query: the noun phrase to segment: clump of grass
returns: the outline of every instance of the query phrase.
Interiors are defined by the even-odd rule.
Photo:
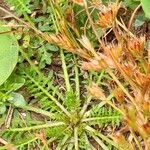
[[[53,23],[55,27],[55,33],[52,34],[39,31],[33,24],[24,22],[16,17],[15,18],[29,27],[44,40],[61,48],[78,55],[82,58],[81,67],[84,70],[101,72],[105,71],[105,73],[110,76],[112,81],[107,82],[111,85],[113,81],[113,88],[109,92],[111,96],[115,98],[114,102],[110,101],[103,89],[95,84],[89,85],[90,93],[82,108],[80,102],[78,103],[75,111],[69,110],[70,105],[78,100],[79,96],[79,88],[76,89],[78,92],[73,101],[72,89],[69,83],[68,75],[64,61],[64,56],[61,50],[61,54],[65,82],[67,91],[66,100],[68,104],[62,105],[61,99],[60,102],[56,99],[43,87],[31,75],[25,74],[35,85],[32,87],[37,86],[39,91],[46,94],[56,106],[53,112],[60,110],[59,118],[62,114],[63,121],[57,122],[53,122],[50,124],[45,124],[44,127],[64,125],[64,131],[68,132],[62,141],[62,144],[58,144],[58,148],[65,146],[64,143],[68,143],[69,139],[69,147],[74,147],[70,145],[73,136],[74,146],[76,150],[80,148],[79,143],[79,139],[84,136],[84,143],[86,140],[86,145],[90,145],[87,134],[80,134],[85,131],[90,132],[92,137],[104,149],[108,149],[106,145],[101,141],[103,140],[112,145],[122,149],[142,149],[142,143],[144,143],[144,148],[148,150],[150,146],[150,121],[149,123],[150,115],[150,104],[149,100],[150,96],[149,85],[149,62],[150,64],[149,55],[149,50],[146,46],[146,39],[144,36],[140,37],[136,37],[136,33],[132,33],[129,29],[123,22],[123,20],[117,18],[117,13],[122,4],[118,2],[111,2],[106,5],[102,3],[92,1],[92,2],[73,0],[74,3],[68,4],[68,7],[75,8],[77,3],[80,7],[86,16],[89,29],[84,28],[83,32],[81,26],[77,27],[75,21],[71,22],[67,19],[66,19],[59,2],[50,1],[50,6],[53,13]],[[90,112],[87,107],[91,104],[92,97],[102,101],[100,104],[104,103],[108,105],[123,116],[124,120],[124,126],[123,128],[110,136],[114,141],[110,140],[108,137],[104,136],[98,131],[88,125],[87,122],[93,119],[85,118],[84,114],[88,115]],[[42,124],[35,127],[29,127],[18,129],[13,129],[10,131],[27,131],[32,129],[43,128]],[[86,34],[85,30],[95,37],[97,42],[93,43],[90,39],[90,37]],[[109,39],[110,31],[113,35],[113,39],[110,43]],[[76,77],[76,87],[80,86],[78,80]],[[103,32],[102,36],[99,36],[99,29]],[[129,23],[131,23],[134,16],[132,15]],[[77,68],[75,68],[75,72],[77,73]],[[95,113],[99,114],[100,110]],[[124,135],[129,134],[129,137]],[[75,15],[78,12],[74,12]],[[90,148],[93,149],[92,145]]]
[[[107,99],[104,95],[103,98],[103,102],[99,101],[98,103],[95,103],[95,100],[102,99],[102,97],[96,97],[92,96],[91,90],[89,88],[90,93],[84,92],[82,96],[80,93],[80,89],[79,70],[76,63],[73,64],[74,71],[74,75],[71,77],[69,77],[68,70],[68,65],[66,65],[66,61],[65,56],[62,50],[60,52],[61,59],[63,72],[61,75],[65,82],[64,91],[61,90],[59,86],[54,86],[54,80],[52,72],[47,76],[43,75],[39,70],[33,63],[25,52],[21,50],[22,56],[27,60],[31,67],[27,68],[21,64],[21,73],[26,81],[24,86],[28,91],[29,97],[34,97],[30,103],[25,106],[21,107],[24,111],[27,111],[27,113],[23,112],[21,113],[16,109],[11,123],[11,127],[2,131],[1,136],[10,142],[3,142],[4,146],[0,148],[0,149],[4,149],[10,146],[13,148],[22,149],[20,148],[26,149],[27,147],[32,148],[34,147],[42,149],[47,149],[51,148],[51,144],[55,142],[56,149],[67,149],[71,147],[71,149],[88,149],[94,148],[90,140],[95,139],[99,146],[105,149],[109,146],[118,148],[117,144],[104,134],[97,131],[94,127],[96,126],[100,128],[107,125],[118,126],[120,125],[122,119],[122,115],[115,106],[111,103],[112,95],[109,95]],[[90,76],[95,77],[96,82],[94,87],[99,84],[100,85],[102,80],[104,77],[104,71],[100,75],[96,75],[91,74]],[[34,115],[34,113],[39,114],[39,118],[35,119],[30,115]],[[106,105],[105,100],[112,104],[112,108]],[[73,63],[77,61],[75,56],[71,57]],[[89,87],[92,81],[88,78],[87,86]],[[26,113],[26,117],[21,114]],[[113,109],[114,106],[117,110]],[[75,82],[71,82],[72,79]]]

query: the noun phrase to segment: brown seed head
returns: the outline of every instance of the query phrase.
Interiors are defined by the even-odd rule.
[[[130,63],[124,63],[123,65],[122,63],[122,68],[124,71],[128,76],[132,77],[134,69],[134,65]]]
[[[82,67],[80,67],[84,70],[93,71],[98,71],[102,70],[105,66],[105,62],[102,61],[104,60],[98,60],[92,59],[91,61],[87,62],[82,62]]]
[[[100,9],[98,24],[101,28],[105,28],[110,27],[112,26],[115,20],[118,10],[120,6],[120,4],[114,3],[115,4],[110,3],[108,6],[102,5],[101,5],[99,9]]]
[[[123,93],[121,89],[120,88],[116,88],[114,91],[114,96],[119,103],[120,103],[124,102],[125,98]]]
[[[94,50],[94,49],[89,39],[84,35],[83,34],[79,40],[80,44],[81,43],[83,47],[90,51]]]
[[[84,4],[84,0],[72,0],[73,2],[79,5],[83,6]]]
[[[134,77],[136,82],[137,83],[142,86],[143,86],[145,79],[146,78],[144,74],[140,73],[139,71],[135,71],[134,73]]]
[[[142,107],[143,105],[143,111],[145,115],[150,115],[150,102],[148,101],[144,101]]]
[[[89,91],[92,96],[92,97],[102,99],[100,100],[105,100],[106,99],[105,95],[103,91],[99,86],[98,88],[98,85],[94,83],[92,83],[91,88],[90,86]]]
[[[99,54],[100,58],[102,59],[105,64],[105,69],[106,67],[115,68],[115,64],[113,60],[108,56],[104,54],[100,53]]]
[[[71,52],[77,51],[75,50],[77,49],[74,45],[65,34],[61,33],[60,33],[56,35],[49,35],[49,38],[52,40],[50,42],[55,44],[62,48],[67,50]]]
[[[150,150],[150,136],[146,141],[145,146],[145,150]]]
[[[116,133],[112,135],[112,139],[120,146],[118,147],[128,150],[126,149],[130,149],[130,145],[127,140],[126,140],[124,135],[120,132],[116,132]]]
[[[113,43],[109,44],[105,44],[106,46],[105,47],[105,51],[110,52],[112,52],[115,58],[118,59],[121,57],[122,47],[122,45],[120,44],[116,44]],[[109,55],[108,53],[107,55]]]
[[[145,124],[144,123],[143,127],[146,133],[150,135],[150,122],[149,122]]]
[[[129,51],[134,55],[132,56],[136,56],[140,54],[140,56],[143,52],[145,43],[145,37],[141,37],[139,38],[129,38],[127,42],[127,47]]]
[[[130,105],[128,105],[127,107],[126,105],[125,112],[126,116],[125,119],[128,125],[134,129],[137,130],[137,126],[136,122],[137,118],[136,119],[137,112],[134,106]]]

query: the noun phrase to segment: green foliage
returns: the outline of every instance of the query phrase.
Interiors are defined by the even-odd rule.
[[[124,0],[124,2],[125,6],[131,8],[131,9],[135,9],[140,3],[140,0]]]
[[[63,125],[43,128],[42,132],[43,131],[48,139],[52,140],[56,145],[56,149],[63,148],[68,148],[74,149],[74,144],[69,143],[74,139],[74,129],[77,125],[78,129],[78,136],[79,148],[84,150],[88,149],[92,146],[89,141],[93,134],[93,132],[86,133],[86,125],[93,127],[93,125],[97,125],[101,127],[109,125],[119,125],[121,120],[121,115],[116,111],[110,107],[103,106],[99,104],[92,104],[87,112],[90,115],[86,115],[82,118],[80,115],[80,111],[82,111],[83,105],[83,100],[77,99],[76,94],[73,90],[66,92],[61,92],[58,86],[54,86],[53,80],[54,82],[53,73],[51,70],[48,75],[45,75],[38,70],[38,67],[33,64],[31,64],[30,68],[22,65],[20,71],[25,79],[26,79],[25,86],[29,94],[32,99],[30,105],[36,104],[38,106],[37,109],[41,108],[48,113],[52,114],[51,118],[47,117],[43,119],[39,117],[36,119],[33,118],[34,114],[30,115],[29,111],[24,111],[26,112],[22,122],[18,111],[15,111],[14,116],[12,123],[11,130],[5,130],[1,134],[2,137],[6,139],[16,147],[24,150],[28,147],[32,148],[33,147],[37,147],[37,145],[44,148],[43,144],[40,141],[37,137],[33,136],[36,133],[40,133],[41,130],[36,128],[42,125],[46,125],[48,121],[49,125],[54,122],[55,123],[60,121],[65,123]],[[53,98],[57,97],[56,101],[58,101],[61,106],[65,106],[71,115],[70,117],[66,115],[56,103]],[[104,141],[106,141],[110,144],[107,145],[113,145],[110,141],[104,138]],[[98,80],[103,77],[101,73],[100,78],[97,75]],[[27,125],[28,130],[29,131],[25,130]],[[85,95],[85,100],[88,97]],[[86,134],[87,140],[85,137],[85,133]],[[70,62],[70,59],[66,60]],[[69,67],[74,67],[73,65]],[[73,76],[70,77],[73,79]],[[18,130],[21,129],[21,131]]]
[[[6,108],[5,104],[4,104],[0,102],[0,115],[5,113],[6,112]]]
[[[50,95],[54,96],[56,95],[57,87],[54,87],[53,83],[53,79],[52,77],[53,73],[51,72],[50,72],[48,77],[46,77],[41,73],[39,74],[32,69],[30,70],[26,70],[24,73],[26,80],[25,87],[26,85],[31,96],[33,96],[37,99],[39,104],[40,104],[41,108],[45,109],[46,110],[50,109],[51,113],[52,112],[58,109],[56,105],[51,101],[49,101],[49,97],[48,94],[52,94]]]
[[[64,105],[71,111],[78,111],[78,110],[80,107],[80,101],[76,96],[75,91],[74,93],[72,89],[71,91],[67,92],[64,100]]]
[[[58,48],[57,47],[47,43],[47,44],[42,45],[41,47],[37,49],[37,59],[39,62],[39,67],[42,68],[46,67],[46,65],[51,65],[52,61],[52,56],[53,52],[57,52],[58,50]]]
[[[14,105],[14,106],[24,108],[26,106],[26,102],[24,98],[21,94],[12,92],[9,99],[7,100]]]
[[[21,15],[25,13],[31,13],[30,9],[29,5],[30,7],[29,3],[30,5],[30,0],[5,0],[10,6],[14,8],[15,12],[19,15]]]
[[[0,22],[0,46],[1,44],[0,49],[0,61],[1,59],[0,64],[0,85],[2,85],[11,74],[14,69],[15,65],[16,66],[18,58],[18,52],[19,48],[18,43],[16,39],[12,33],[9,33],[10,29],[11,28],[5,27],[4,28],[4,23]]]
[[[149,0],[124,0],[124,2],[125,6],[131,8],[131,9],[135,9],[140,3],[141,2],[142,7],[145,13],[147,18],[150,18],[150,10],[149,12],[150,9]]]
[[[147,17],[150,18],[150,1],[148,0],[141,0],[141,3],[144,11]]]
[[[5,113],[6,109],[6,104],[10,103],[11,104],[17,107],[18,106],[22,105],[23,107],[25,104],[25,103],[24,99],[21,94],[17,93],[13,93],[16,91],[21,88],[24,84],[25,83],[25,79],[22,77],[14,73],[3,83],[4,84],[0,86],[0,114],[1,114]],[[22,99],[15,99],[13,95],[14,95],[14,94],[19,96]]]
[[[14,146],[18,149],[25,149],[28,147],[26,146],[31,147],[37,144],[37,139],[34,135],[34,133],[30,132],[16,132],[12,133],[11,131],[7,130],[3,130],[2,132],[1,130],[0,136],[4,137],[3,138],[8,140],[8,142],[13,143],[13,147]],[[31,114],[27,112],[26,115],[26,117],[22,116],[19,111],[15,110],[13,114],[12,124],[12,128],[23,127],[26,125],[24,124],[25,122],[27,126],[30,126],[35,125],[41,123],[41,121],[36,120],[33,118],[31,118]],[[1,146],[0,149],[2,148]]]
[[[120,120],[122,117],[119,112],[115,110],[111,107],[102,107],[99,105],[95,105],[95,107],[94,105],[90,111],[90,115],[89,117],[93,118],[91,117],[95,118],[95,120],[90,122],[92,124],[96,123],[95,124],[103,125],[110,124],[114,126],[116,125],[119,126],[120,124]]]
[[[139,13],[141,14],[137,15],[134,25],[135,28],[137,28],[143,25],[147,19],[148,18],[146,18],[144,13]]]

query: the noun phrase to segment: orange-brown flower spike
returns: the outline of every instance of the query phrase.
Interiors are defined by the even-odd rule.
[[[138,84],[141,86],[143,86],[146,76],[139,71],[137,70],[135,70],[133,74],[136,82]]]
[[[143,111],[145,115],[149,116],[150,114],[150,102],[148,101],[144,101],[142,107],[143,105]]]
[[[123,65],[122,63],[122,68],[127,75],[131,78],[133,75],[134,69],[134,65],[130,63],[124,63]]]
[[[115,144],[116,142],[119,147],[120,148],[126,150],[130,150],[128,149],[133,150],[131,143],[130,143],[125,139],[124,135],[120,132],[117,132],[111,136],[112,138],[115,142]]]
[[[128,125],[134,129],[135,130],[137,130],[137,126],[136,122],[137,118],[136,119],[137,112],[134,106],[130,105],[129,105],[125,107],[125,112],[126,116],[125,119]]]
[[[103,91],[99,86],[98,88],[98,85],[94,83],[92,83],[91,88],[90,86],[89,91],[91,95],[93,98],[97,98],[103,100],[107,99],[106,98],[105,95]]]
[[[132,53],[133,56],[139,56],[143,54],[144,47],[145,43],[145,37],[142,37],[138,38],[129,38],[127,42],[127,46],[128,50]]]
[[[84,4],[84,0],[72,0],[73,2],[79,5],[83,6]]]
[[[125,99],[124,94],[120,88],[115,88],[114,92],[114,96],[119,103],[121,103],[125,101]]]
[[[150,136],[145,143],[145,150],[150,150]]]
[[[99,9],[100,9],[99,17],[98,21],[98,25],[102,28],[104,28],[111,27],[113,24],[117,15],[117,13],[120,7],[120,2],[119,4],[117,3],[110,3],[108,6],[102,5],[101,6]]]
[[[145,124],[144,123],[143,128],[148,135],[150,135],[150,122],[149,122]]]
[[[89,39],[84,35],[83,34],[79,40],[78,40],[82,45],[84,48],[85,48],[94,55],[95,53],[96,55],[96,53]]]
[[[122,50],[122,45],[120,43],[116,44],[112,43],[106,43],[105,46],[106,44],[105,49],[106,52],[108,57],[109,56],[111,51],[114,56],[116,60],[117,58],[117,60],[121,58]]]
[[[104,60],[100,60],[92,59],[91,61],[87,62],[82,62],[82,66],[80,67],[84,70],[93,71],[99,71],[105,68],[106,66],[106,62],[105,64]]]

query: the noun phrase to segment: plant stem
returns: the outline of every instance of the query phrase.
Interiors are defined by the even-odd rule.
[[[103,70],[102,69],[101,73],[98,78],[96,83],[99,84],[101,81],[104,75],[105,71]]]
[[[92,96],[89,96],[87,100],[84,104],[80,112],[80,116],[83,116],[86,110],[92,99]]]
[[[99,108],[105,105],[106,103],[106,101],[103,101],[98,104]],[[113,93],[109,93],[111,94],[107,97],[107,101],[108,99],[110,101],[113,97],[114,96]],[[88,117],[90,115],[91,111],[90,109],[89,111],[88,111],[83,115],[86,117]]]
[[[65,123],[63,122],[51,122],[53,123],[48,123],[41,125],[33,126],[29,127],[19,128],[7,129],[8,131],[17,132],[26,131],[39,129],[48,128],[60,126],[65,125]]]
[[[79,150],[78,137],[78,127],[75,127],[74,130],[74,138],[75,146],[75,150]]]
[[[127,96],[135,106],[137,109],[138,110],[139,110],[138,106],[134,100],[134,99],[129,93],[123,86],[117,78],[113,73],[111,70],[107,70],[109,74],[118,85]]]
[[[47,141],[47,143],[48,145],[57,139],[55,138],[57,137],[53,137],[51,138]],[[44,145],[41,150],[45,150],[45,145]]]
[[[125,115],[123,111],[114,105],[111,101],[106,98],[107,99],[102,101],[104,101],[112,107],[123,115]]]
[[[93,139],[98,143],[103,150],[110,150],[108,148],[97,136],[93,135],[92,134]]]
[[[41,114],[47,116],[51,118],[53,118],[53,114],[47,111],[43,110],[39,108],[37,108],[30,106],[24,106],[23,109],[27,110],[38,113],[39,114]]]
[[[92,99],[92,96],[89,96],[87,100],[83,106],[80,112],[80,115],[83,116],[86,110]],[[98,83],[102,80],[104,73],[104,72],[103,70],[98,78],[97,82],[95,83],[100,84]]]
[[[86,144],[88,147],[88,149],[86,150],[96,150],[94,146],[93,148],[93,145],[90,143],[86,132],[85,131],[84,135],[86,143]]]
[[[74,146],[74,144],[73,143],[69,143],[66,149],[62,149],[65,150],[67,149],[68,150],[73,150]]]
[[[80,99],[80,87],[79,74],[79,69],[78,71],[77,63],[75,55],[73,55],[75,63],[74,67],[75,71],[75,78],[76,90],[76,94],[79,101]]]
[[[87,2],[88,1],[84,0],[85,9],[87,16],[89,20],[89,22],[91,26],[96,37],[101,45],[102,45],[102,43],[98,35],[96,30],[92,19],[88,9]]]
[[[116,19],[116,23],[121,27],[128,33],[129,33],[130,36],[134,38],[135,38],[135,36],[132,32],[128,30],[126,26],[124,26],[121,22]]]
[[[86,126],[85,129],[93,134],[97,135],[102,139],[106,141],[108,143],[116,147],[117,149],[118,147],[118,145],[113,141],[111,139],[107,138],[108,137],[102,134],[96,130],[89,126]]]
[[[103,45],[103,44],[99,38],[96,30],[93,24],[93,21],[88,10],[87,6],[87,2],[84,0],[85,5],[85,9],[89,20],[93,30],[98,40],[101,45],[102,47]],[[134,100],[122,85],[112,72],[109,70],[108,72],[112,77],[113,75],[113,78],[117,79],[115,80],[120,87],[125,93],[126,95],[127,93],[127,95],[136,107],[137,109],[138,110],[139,110],[135,102],[134,101]],[[133,37],[134,35],[130,32],[129,32],[127,28],[122,25],[118,20],[115,21],[126,31]]]
[[[71,89],[70,80],[69,82],[69,77],[66,64],[65,57],[62,49],[60,49],[60,53],[62,64],[62,65],[64,76],[66,87],[67,92],[69,92]]]
[[[29,22],[29,24],[35,28],[34,24],[31,20],[27,13],[23,13],[24,18]]]
[[[147,69],[145,60],[143,58],[140,62],[143,69],[146,75],[147,72]]]
[[[40,36],[44,38],[45,37],[43,33],[39,30],[33,26],[24,21],[13,14],[4,8],[0,6],[0,10],[8,14],[21,23],[22,23],[33,30],[37,35],[42,35]]]
[[[65,146],[69,138],[69,135],[65,135],[61,141],[56,148],[56,150],[62,150],[62,147]]]
[[[130,131],[137,145],[139,149],[140,150],[142,150],[143,149],[139,141],[138,140],[138,139],[133,130],[130,128]]]
[[[35,137],[31,139],[30,140],[20,144],[16,145],[14,145],[16,149],[17,148],[18,148],[28,144],[38,139],[39,138]],[[2,147],[1,145],[0,150],[4,150],[8,149],[8,146],[4,146]]]
[[[37,140],[39,138],[37,137],[31,139],[30,140],[20,144],[15,146],[17,148],[21,147],[30,143]]]
[[[53,2],[50,0],[49,0],[50,6],[51,7],[53,12],[52,15],[53,25],[54,23],[56,33],[58,33],[60,30],[59,21],[58,20],[56,11],[53,5]]]
[[[101,120],[112,119],[116,118],[114,119],[120,119],[122,117],[119,115],[115,115],[117,116],[113,116],[99,117],[95,117],[82,119],[81,122],[88,122],[92,121]]]
[[[133,20],[138,10],[141,6],[141,2],[135,9],[133,12],[131,17],[130,18],[128,25],[128,30],[130,30]]]

